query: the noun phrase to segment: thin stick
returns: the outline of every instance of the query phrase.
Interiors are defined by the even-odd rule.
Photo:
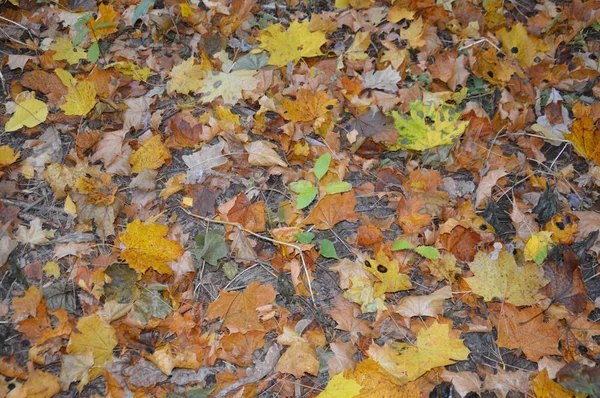
[[[312,286],[308,269],[303,252],[299,246],[289,243],[269,238],[244,228],[241,224],[234,222],[215,220],[195,214],[180,206],[181,210],[190,216],[204,221],[208,223],[214,223],[224,225],[232,226],[255,237],[275,244],[287,246],[297,250],[300,256],[302,263],[312,301],[314,307],[317,308],[316,302],[312,288]]]

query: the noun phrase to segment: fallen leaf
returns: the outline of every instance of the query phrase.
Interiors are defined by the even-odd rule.
[[[249,156],[248,161],[251,165],[258,166],[276,166],[287,167],[287,163],[280,158],[276,151],[276,145],[268,141],[254,141],[244,145],[244,149],[248,152]]]
[[[329,374],[331,376],[344,372],[346,370],[354,370],[356,363],[354,359],[354,355],[356,352],[356,347],[352,341],[344,342],[338,339],[338,340],[330,344],[330,348],[334,356],[327,362]]]
[[[34,370],[29,374],[28,378],[23,387],[23,392],[25,397],[46,398],[50,398],[58,394],[61,390],[58,378],[52,374],[39,370]]]
[[[227,220],[241,224],[245,228],[255,233],[264,232],[266,223],[265,202],[263,201],[259,201],[251,203],[244,192],[241,192],[236,198],[235,203],[227,214]]]
[[[86,81],[82,81],[73,86],[68,86],[68,91],[65,97],[66,102],[60,106],[66,115],[83,116],[87,115],[94,107],[97,103],[95,86],[90,82]]]
[[[42,223],[41,219],[36,217],[30,223],[29,229],[24,226],[19,226],[15,234],[15,238],[20,242],[33,246],[49,242],[48,238],[49,239],[53,238],[56,231],[55,229],[50,229],[44,230],[42,227]]]
[[[531,66],[536,58],[544,59],[545,53],[552,47],[545,43],[540,39],[528,33],[526,29],[521,23],[512,24],[510,32],[505,27],[496,32],[496,34],[502,43],[502,47],[506,54],[508,54],[516,58],[523,67]]]
[[[143,144],[130,158],[133,173],[140,173],[144,168],[148,168],[154,170],[158,169],[166,163],[170,161],[171,155],[169,151],[163,143],[160,135],[154,135]]]
[[[552,232],[545,231],[541,231],[531,235],[527,240],[525,245],[524,252],[524,258],[529,261],[533,261],[538,265],[543,263],[546,258],[548,254],[549,249],[553,246],[552,239]]]
[[[48,114],[48,106],[43,102],[36,99],[27,99],[19,103],[18,102],[15,112],[5,125],[5,131],[10,132],[18,130],[24,127],[34,127],[44,122]]]
[[[409,276],[400,272],[399,264],[397,260],[388,258],[384,251],[380,250],[376,254],[374,259],[366,259],[364,263],[365,269],[377,278],[380,282],[374,284],[374,296],[375,298],[383,296],[386,293],[392,293],[400,291],[412,289],[413,287]]]
[[[537,291],[549,282],[544,279],[543,270],[534,263],[528,262],[520,266],[517,265],[514,256],[502,249],[497,260],[492,260],[486,253],[478,252],[474,260],[469,266],[475,277],[464,278],[475,293],[482,296],[488,302],[494,299],[499,299],[518,306],[534,305],[544,297]]]
[[[491,316],[492,322],[498,331],[497,345],[511,349],[516,349],[523,353],[527,359],[536,362],[543,356],[556,355],[560,355],[558,348],[560,333],[560,328],[557,319],[545,321],[545,317],[541,309],[534,307],[525,308],[520,311],[516,306],[506,303],[491,303],[490,306],[494,311]]]
[[[414,344],[403,343],[387,344],[381,347],[374,343],[369,347],[368,354],[374,360],[399,384],[403,385],[418,378],[428,371],[437,367],[449,365],[468,358],[470,350],[464,346],[463,341],[452,336],[450,325],[434,322],[428,328],[424,328],[419,331]]]
[[[208,74],[203,83],[202,87],[199,91],[202,95],[201,101],[205,103],[211,102],[221,96],[224,104],[229,105],[234,105],[243,98],[243,91],[253,91],[257,86],[259,81],[254,76],[257,71],[247,70],[236,70],[228,73],[215,71]]]
[[[128,263],[130,267],[140,273],[144,273],[150,268],[164,274],[172,274],[172,270],[168,267],[167,263],[176,260],[183,252],[182,247],[176,242],[166,239],[169,229],[166,225],[153,224],[145,225],[137,219],[127,225],[126,231],[120,234],[119,238],[122,244],[126,247],[121,253],[120,257]]]
[[[571,141],[579,153],[588,159],[600,164],[600,132],[595,127],[593,119],[588,117],[584,117],[574,120],[573,122],[571,134],[565,135],[568,140]]]
[[[48,48],[56,53],[52,54],[52,59],[56,61],[59,60],[66,60],[70,65],[76,64],[82,59],[86,59],[87,55],[84,49],[73,45],[72,41],[68,39],[64,38],[57,38],[54,43]]]
[[[483,390],[488,390],[493,392],[502,398],[506,398],[510,391],[515,391],[525,395],[529,393],[531,389],[531,385],[530,376],[532,372],[522,370],[512,371],[508,371],[501,369],[496,369],[497,373],[486,376],[483,386]]]
[[[167,91],[170,95],[174,93],[186,94],[193,93],[198,93],[204,85],[204,78],[208,70],[210,70],[209,63],[195,64],[195,58],[191,57],[181,63],[173,67],[170,73],[171,80],[167,84]]]
[[[337,105],[337,100],[331,98],[326,91],[319,91],[313,94],[310,90],[302,88],[296,94],[296,100],[294,101],[284,98],[282,100],[282,104],[285,111],[283,116],[286,120],[290,120],[296,122],[312,121],[327,114],[331,109]]]
[[[338,397],[351,398],[356,397],[361,395],[362,386],[354,380],[345,378],[342,373],[332,376],[326,387],[317,397],[320,398],[340,398]]]
[[[407,296],[400,299],[394,308],[394,312],[408,318],[412,317],[423,316],[436,317],[443,314],[443,304],[445,300],[452,298],[452,290],[450,286],[446,286],[428,295],[416,296]]]
[[[476,192],[476,200],[474,205],[476,209],[487,200],[492,195],[492,190],[497,183],[499,179],[507,175],[507,172],[502,168],[490,171],[483,177],[478,186]]]
[[[2,145],[1,147],[0,145],[0,170],[14,163],[19,158],[21,153],[19,152],[15,153],[15,152],[10,146],[6,145]]]
[[[85,354],[91,351],[94,358],[94,365],[90,370],[88,379],[92,380],[101,374],[106,365],[112,363],[112,352],[118,342],[116,332],[112,327],[96,314],[91,315],[79,318],[77,325],[78,332],[73,332],[66,350],[70,354]]]
[[[264,324],[260,321],[257,309],[262,306],[273,303],[277,294],[271,285],[263,285],[258,281],[254,281],[249,284],[245,291],[241,292],[233,292],[221,291],[219,298],[215,301],[209,304],[206,315],[208,319],[215,320],[219,317],[222,321],[224,326],[232,333],[238,332],[243,333],[254,330],[262,331],[266,331]]]
[[[320,48],[326,41],[325,32],[318,31],[312,32],[309,28],[309,24],[296,21],[292,21],[288,30],[281,24],[274,24],[261,31],[258,39],[260,42],[260,48],[269,52],[269,64],[280,67],[285,66],[290,62],[297,63],[302,57],[313,57],[323,55]]]
[[[314,228],[320,230],[331,229],[338,223],[342,221],[355,222],[359,220],[360,216],[354,210],[357,203],[354,193],[352,191],[345,193],[332,195],[328,195],[321,199],[312,210],[309,215],[304,221],[304,224],[314,224]]]
[[[566,251],[563,257],[563,262],[547,261],[544,264],[545,277],[550,281],[547,285],[541,289],[541,293],[553,300],[551,301],[564,305],[572,314],[579,314],[584,311],[589,300],[587,294],[581,273],[580,264],[579,259],[573,251]]]
[[[533,390],[537,398],[582,398],[588,396],[584,394],[577,394],[570,390],[562,386],[562,385],[551,380],[546,369],[542,369],[532,381]]]
[[[284,373],[288,373],[293,375],[297,378],[303,377],[305,373],[311,374],[317,376],[319,368],[319,362],[315,348],[307,339],[301,336],[289,327],[285,326],[282,333],[277,338],[278,343],[289,346],[289,348],[284,352],[274,370]]]
[[[362,84],[363,88],[368,89],[377,89],[393,93],[398,90],[397,84],[401,79],[400,74],[389,65],[386,69],[374,71],[367,72],[364,77]]]
[[[389,377],[389,375],[376,361],[371,358],[367,358],[358,363],[354,371],[348,371],[344,372],[344,376],[349,379],[356,381],[362,388],[360,392],[360,397],[373,398],[415,398],[421,396],[421,392],[415,383],[408,383],[403,386],[399,386],[397,382]]]

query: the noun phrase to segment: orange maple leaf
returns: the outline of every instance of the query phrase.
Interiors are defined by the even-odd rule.
[[[277,293],[271,285],[263,285],[258,281],[253,281],[244,292],[232,292],[222,291],[220,296],[216,301],[209,304],[206,316],[212,320],[219,318],[223,321],[223,325],[232,333],[238,332],[245,333],[253,330],[266,331],[265,325],[260,320],[257,308],[272,303],[275,299]]]
[[[355,222],[359,220],[360,215],[354,211],[357,201],[354,193],[351,191],[343,194],[328,195],[321,199],[312,210],[309,215],[304,221],[304,224],[314,224],[314,228],[320,230],[331,229],[338,223],[342,221]]]
[[[291,121],[296,122],[312,121],[327,114],[337,103],[337,99],[331,99],[325,90],[314,93],[306,89],[300,89],[296,96],[296,102],[285,98],[282,99],[283,107],[285,110],[284,118]]]
[[[252,232],[265,232],[265,201],[258,201],[254,203],[251,203],[244,192],[241,192],[237,197],[233,206],[227,214],[228,220],[239,223]]]

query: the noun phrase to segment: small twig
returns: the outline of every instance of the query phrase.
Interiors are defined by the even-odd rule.
[[[65,213],[64,209],[58,207],[50,206],[45,206],[38,204],[46,198],[42,197],[33,202],[27,202],[19,200],[11,199],[0,198],[0,201],[6,204],[22,207],[24,212],[33,209],[44,211],[53,211],[63,213]]]
[[[311,296],[311,300],[315,309],[317,307],[310,279],[310,275],[308,269],[302,249],[297,245],[269,238],[244,228],[241,224],[233,222],[212,219],[195,214],[180,206],[181,210],[190,216],[204,221],[208,223],[213,223],[235,227],[235,228],[255,237],[272,243],[293,248],[299,253],[306,278],[309,291]]]

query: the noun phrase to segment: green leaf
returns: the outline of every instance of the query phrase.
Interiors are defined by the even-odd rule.
[[[314,173],[318,180],[319,180],[327,173],[331,160],[331,155],[330,153],[326,153],[318,158],[314,166]]]
[[[405,239],[400,239],[395,242],[394,243],[391,248],[392,251],[403,250],[409,250],[414,248],[414,246],[409,242]]]
[[[74,46],[78,46],[83,40],[89,32],[89,28],[85,26],[84,26],[82,30],[78,32],[77,36],[73,39],[73,42],[72,42]]]
[[[88,52],[87,57],[89,62],[94,63],[98,62],[99,56],[99,46],[97,41],[92,43],[92,45],[88,48]]]
[[[210,264],[214,266],[218,264],[218,260],[227,256],[228,250],[225,240],[222,234],[215,230],[211,230],[206,234],[199,235],[195,238],[199,249],[192,250],[192,254],[198,259],[203,259]]]
[[[297,201],[296,209],[299,210],[303,209],[308,206],[312,203],[316,196],[318,191],[316,187],[312,187],[307,191],[303,193],[298,196]]]
[[[418,254],[428,259],[432,260],[436,260],[440,258],[440,255],[439,250],[431,246],[418,246],[415,250]]]
[[[339,259],[335,248],[333,244],[330,240],[326,239],[324,239],[319,241],[320,250],[319,254],[324,257],[329,258]]]
[[[350,183],[342,181],[333,181],[335,182],[331,182],[326,185],[325,190],[327,194],[334,194],[346,192],[350,191],[352,189],[352,185]]]
[[[306,180],[299,180],[289,184],[289,187],[291,191],[297,194],[301,194],[306,192],[312,188],[314,188],[314,185],[310,182]]]
[[[134,303],[134,311],[132,318],[146,324],[153,318],[165,319],[172,312],[172,308],[169,302],[169,300],[163,297],[160,291],[166,289],[159,286],[144,289],[139,298]]]
[[[134,23],[142,16],[148,13],[149,9],[154,6],[155,2],[155,0],[142,0],[135,8],[134,10],[132,19]]]
[[[223,265],[222,269],[226,277],[230,280],[232,280],[238,273],[238,267],[236,263],[232,261],[228,261]]]
[[[311,232],[299,232],[301,233],[297,233],[294,235],[299,243],[304,244],[310,244],[314,238],[315,234]]]

